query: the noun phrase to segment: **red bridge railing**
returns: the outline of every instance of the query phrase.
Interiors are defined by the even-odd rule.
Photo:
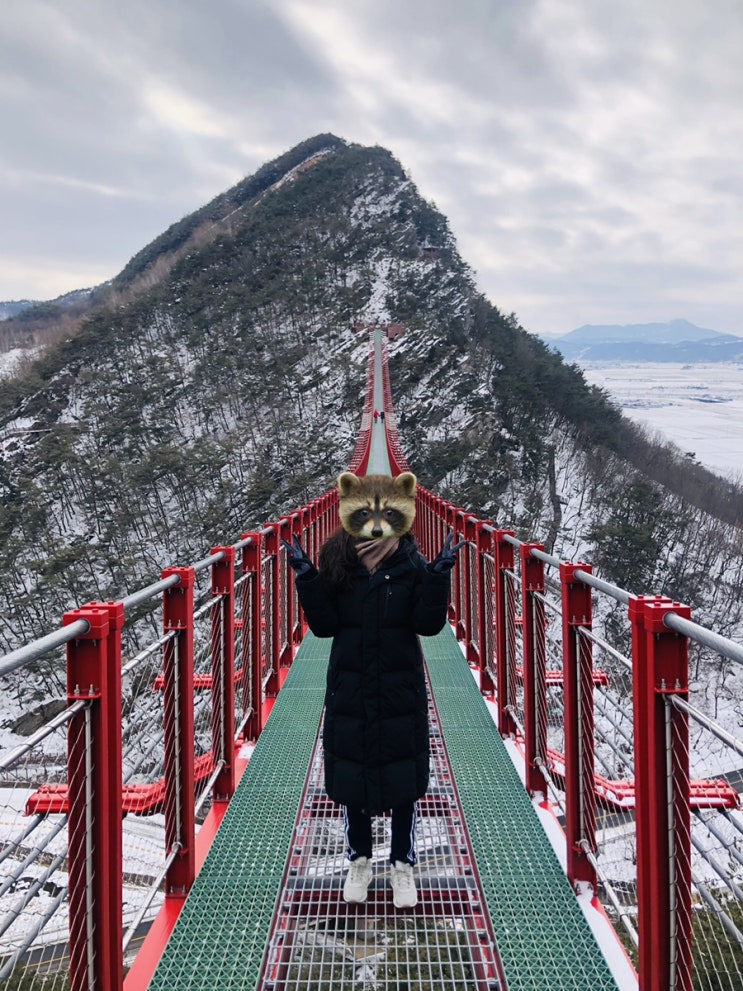
[[[689,647],[712,637],[712,648],[735,654],[736,646],[691,623],[687,608],[658,596],[633,596],[594,577],[588,564],[564,562],[420,488],[415,532],[425,554],[434,556],[449,531],[468,541],[454,573],[450,619],[505,740],[523,762],[526,786],[534,796],[550,796],[564,827],[566,870],[576,888],[602,900],[611,919],[625,927],[643,991],[693,988],[693,945],[725,946],[735,962],[740,918],[726,892],[735,890],[736,853],[742,833],[737,786],[727,779],[732,755],[743,755],[743,743],[727,735],[691,703],[687,674]],[[32,845],[23,830],[57,829],[67,816],[68,930],[71,987],[76,991],[121,988],[124,956],[135,945],[137,928],[157,910],[171,926],[245,764],[240,749],[259,735],[302,633],[302,620],[279,540],[297,535],[312,557],[338,523],[335,491],[186,567],[165,569],[159,582],[119,603],[92,603],[65,615],[68,708],[56,721],[68,740],[63,781],[38,782],[38,762],[28,771],[29,746],[21,746],[0,758],[5,780],[25,761],[28,773],[16,783],[27,796],[5,844],[6,853]],[[133,916],[121,906],[130,900],[132,830],[139,822],[162,820],[160,870],[148,866],[154,897]],[[19,967],[32,973],[31,952],[46,943],[43,926],[30,941],[27,911],[33,903],[9,892],[12,915],[27,922],[18,936],[8,924],[2,976]],[[610,645],[594,619],[596,595],[627,611],[626,645]],[[134,635],[145,602],[159,602],[161,634],[149,643]],[[714,758],[699,761],[702,734],[715,741],[720,774],[709,774]],[[33,841],[48,859],[56,850]],[[725,860],[716,876],[708,864]],[[689,746],[691,723],[697,747]]]
[[[541,544],[526,542],[419,487],[415,530],[424,555],[433,557],[449,532],[470,542],[455,570],[450,619],[468,661],[477,670],[483,694],[492,702],[495,720],[504,738],[513,741],[522,755],[526,788],[535,796],[551,794],[563,817],[567,875],[578,891],[585,888],[602,898],[615,923],[624,925],[643,991],[690,991],[709,978],[716,946],[725,945],[732,977],[718,986],[733,987],[743,974],[740,892],[735,876],[743,862],[736,850],[743,837],[738,761],[743,744],[689,703],[689,647],[743,662],[743,648],[689,621],[689,608],[662,596],[634,596],[595,577],[587,563],[561,561],[545,553]],[[593,600],[596,595],[626,611],[625,654],[595,631]],[[720,775],[695,778],[691,766],[720,767]],[[594,651],[607,657],[606,670],[593,668]],[[624,772],[618,779],[602,772],[602,767]],[[624,844],[627,856],[618,859],[615,848]],[[696,749],[690,747],[690,722],[694,729]],[[602,810],[601,831],[597,829],[597,811]],[[705,757],[702,736],[711,748]]]
[[[159,581],[118,603],[90,603],[65,615],[63,629],[0,660],[0,676],[66,649],[66,706],[49,723],[0,757],[3,778],[0,898],[0,981],[23,975],[31,989],[44,986],[40,960],[59,970],[67,950],[72,991],[121,990],[124,964],[148,923],[171,927],[281,686],[304,627],[280,541],[296,534],[315,561],[321,544],[339,523],[334,490],[189,566],[165,569]],[[689,650],[743,663],[743,648],[691,622],[687,608],[660,596],[637,596],[602,581],[586,563],[564,561],[420,487],[415,532],[425,555],[434,557],[449,532],[466,541],[454,573],[450,620],[513,759],[523,766],[525,786],[545,807],[554,808],[564,833],[565,870],[582,897],[593,898],[623,931],[643,991],[691,991],[692,986],[737,989],[743,982],[743,925],[740,903],[743,833],[739,793],[743,742],[706,715],[688,685]],[[385,356],[383,365],[387,444],[393,473],[409,468],[397,436]],[[359,441],[350,467],[362,475],[368,462],[373,391],[370,379]],[[607,638],[605,616],[624,623],[619,640]]]
[[[171,927],[195,877],[197,864],[216,831],[246,762],[240,750],[259,736],[303,634],[302,618],[280,541],[296,535],[313,557],[338,523],[337,493],[332,491],[255,532],[244,534],[234,545],[215,547],[207,558],[191,566],[165,569],[160,581],[120,602],[92,603],[65,614],[63,629],[52,638],[55,648],[66,644],[67,713],[0,759],[10,798],[0,824],[8,883],[0,886],[0,978],[24,975],[24,989],[44,986],[43,955],[69,952],[69,985],[72,991],[114,991],[123,987],[125,953],[165,896],[166,925]],[[15,894],[33,866],[32,850],[39,864],[52,859],[56,873],[39,873],[39,887],[68,878],[55,912],[39,922],[32,898]],[[63,732],[68,741],[61,780],[39,782],[45,767],[35,748],[41,744],[52,755],[61,750]],[[0,661],[0,671],[8,673],[44,655],[43,643],[20,649]],[[150,604],[160,614],[161,635],[151,641],[152,612],[142,618],[142,606]],[[144,845],[138,823],[145,819],[152,824]],[[67,842],[60,854],[60,826],[67,825]]]

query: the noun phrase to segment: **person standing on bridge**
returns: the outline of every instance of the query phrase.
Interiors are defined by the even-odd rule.
[[[327,796],[344,807],[347,848],[350,865],[343,891],[346,902],[365,903],[372,878],[372,818],[391,809],[391,880],[395,907],[412,907],[418,902],[413,872],[416,861],[416,803],[427,791],[429,774],[428,704],[422,653],[418,637],[437,635],[447,622],[451,570],[463,541],[453,546],[450,534],[440,554],[430,564],[419,551],[410,530],[415,512],[415,476],[408,471],[394,478],[374,474],[363,478],[345,472],[338,479],[341,528],[327,540],[319,552],[319,569],[314,566],[295,537],[292,544],[283,541],[309,628],[317,637],[333,637],[328,666],[323,737]]]

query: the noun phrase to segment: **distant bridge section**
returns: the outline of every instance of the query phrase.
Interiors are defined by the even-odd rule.
[[[689,645],[714,663],[743,664],[743,647],[693,622],[688,608],[658,595],[633,595],[599,578],[585,562],[567,562],[419,486],[415,532],[423,553],[434,557],[449,532],[466,541],[454,573],[448,628],[423,642],[430,689],[433,782],[421,805],[420,903],[410,913],[393,910],[382,868],[365,907],[346,906],[340,895],[344,866],[341,818],[322,790],[321,730],[328,643],[308,634],[280,542],[296,535],[313,559],[339,522],[335,489],[187,565],[171,567],[120,602],[90,602],[64,615],[62,627],[0,659],[6,686],[42,662],[65,671],[66,707],[53,720],[0,754],[0,978],[9,989],[95,991],[284,989],[416,987],[541,990],[558,987],[655,991],[743,988],[743,818],[740,798],[743,739],[711,717],[689,686]],[[385,343],[376,332],[370,338],[369,382],[350,471],[399,473],[410,468],[397,435]],[[626,648],[606,636],[593,605],[606,600],[626,608]],[[377,823],[380,844],[389,825],[384,816]]]

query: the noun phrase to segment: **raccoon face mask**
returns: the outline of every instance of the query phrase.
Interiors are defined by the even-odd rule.
[[[368,475],[361,478],[347,471],[338,477],[339,511],[342,526],[347,532],[358,539],[377,539],[402,536],[411,529],[415,515],[415,497],[417,478],[412,472],[404,472],[394,478],[384,475]]]

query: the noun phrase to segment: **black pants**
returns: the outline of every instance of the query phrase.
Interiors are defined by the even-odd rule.
[[[416,835],[417,813],[415,803],[407,803],[391,809],[391,839],[390,862],[406,862],[412,865],[416,863],[415,843]],[[352,861],[360,857],[372,858],[372,816],[360,809],[351,807],[344,807],[345,817],[345,830],[348,858]]]

